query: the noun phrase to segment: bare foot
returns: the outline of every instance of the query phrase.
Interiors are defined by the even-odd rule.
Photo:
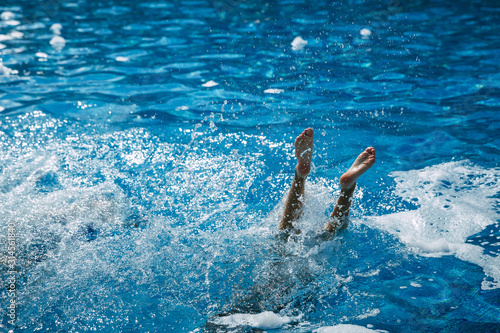
[[[296,138],[295,143],[295,148],[297,160],[296,172],[299,176],[304,178],[309,174],[310,170],[312,157],[313,147],[313,130],[310,128],[308,128]]]
[[[349,169],[340,177],[341,190],[348,190],[352,188],[355,184],[357,179],[375,163],[375,150],[373,147],[365,148],[365,151],[360,154]]]

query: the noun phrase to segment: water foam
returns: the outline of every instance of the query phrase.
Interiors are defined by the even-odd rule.
[[[291,323],[293,321],[299,320],[301,316],[292,317],[286,316],[281,316],[270,311],[266,311],[261,313],[255,314],[251,314],[241,313],[220,317],[212,321],[216,324],[228,326],[230,328],[241,326],[251,326],[252,328],[271,329],[277,329],[282,327],[287,324]]]
[[[367,223],[395,235],[398,239],[421,255],[436,257],[447,255],[453,255],[462,260],[470,262],[481,266],[488,277],[493,278],[495,282],[483,282],[482,289],[500,288],[500,258],[485,254],[483,247],[466,243],[468,238],[484,230],[487,226],[495,223],[500,217],[495,207],[499,202],[497,197],[500,168],[487,169],[473,165],[467,161],[438,164],[421,170],[402,171],[390,173],[396,182],[395,194],[407,201],[417,205],[417,209],[400,212],[376,217],[367,221]]]
[[[366,333],[381,332],[383,331],[369,329],[362,326],[355,325],[349,324],[339,324],[341,325],[321,327],[313,332],[318,333]]]
[[[297,51],[303,50],[306,45],[309,42],[303,39],[299,36],[296,37],[295,37],[291,44],[292,46],[292,50]]]

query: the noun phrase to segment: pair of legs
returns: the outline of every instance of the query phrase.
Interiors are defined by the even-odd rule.
[[[293,224],[300,216],[302,209],[302,198],[304,194],[305,182],[306,178],[310,171],[311,165],[313,146],[313,130],[309,127],[295,139],[295,146],[297,161],[297,165],[295,169],[295,176],[286,199],[284,212],[281,218],[280,227],[281,230],[291,230],[294,228]],[[369,147],[359,155],[352,165],[340,178],[341,192],[336,205],[324,229],[332,233],[339,232],[347,226],[347,220],[351,203],[351,199],[354,191],[357,179],[375,163],[375,148]]]

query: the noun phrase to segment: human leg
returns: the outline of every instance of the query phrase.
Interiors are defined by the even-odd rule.
[[[280,226],[278,227],[282,230],[287,229],[293,229],[293,222],[299,218],[302,208],[302,203],[301,198],[304,194],[305,180],[310,171],[313,147],[313,130],[309,127],[295,139],[295,148],[297,160],[297,164],[295,170],[295,176],[285,202],[285,208],[281,218]]]
[[[367,148],[360,154],[352,165],[340,178],[341,190],[337,203],[325,227],[325,230],[334,233],[338,232],[346,228],[348,223],[347,218],[349,214],[351,202],[357,179],[375,163],[375,149],[372,147]]]

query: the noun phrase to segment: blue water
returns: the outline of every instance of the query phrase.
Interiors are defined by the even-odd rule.
[[[340,2],[291,0],[271,1],[216,0],[212,1],[49,1],[3,0],[0,4],[0,234],[2,256],[1,331],[30,332],[255,332],[261,329],[278,332],[337,332],[343,328],[405,332],[500,332],[500,203],[499,199],[500,113],[500,8],[496,1],[352,1]],[[282,200],[291,182],[295,160],[292,141],[307,126],[315,130],[313,169],[307,184],[304,213],[299,223],[303,233],[285,244],[276,237]],[[377,147],[377,164],[359,179],[348,230],[335,239],[319,242],[316,237],[339,194],[338,178],[367,145]],[[308,43],[301,48],[290,45],[298,35]],[[15,251],[9,254],[8,241],[15,241]]]

